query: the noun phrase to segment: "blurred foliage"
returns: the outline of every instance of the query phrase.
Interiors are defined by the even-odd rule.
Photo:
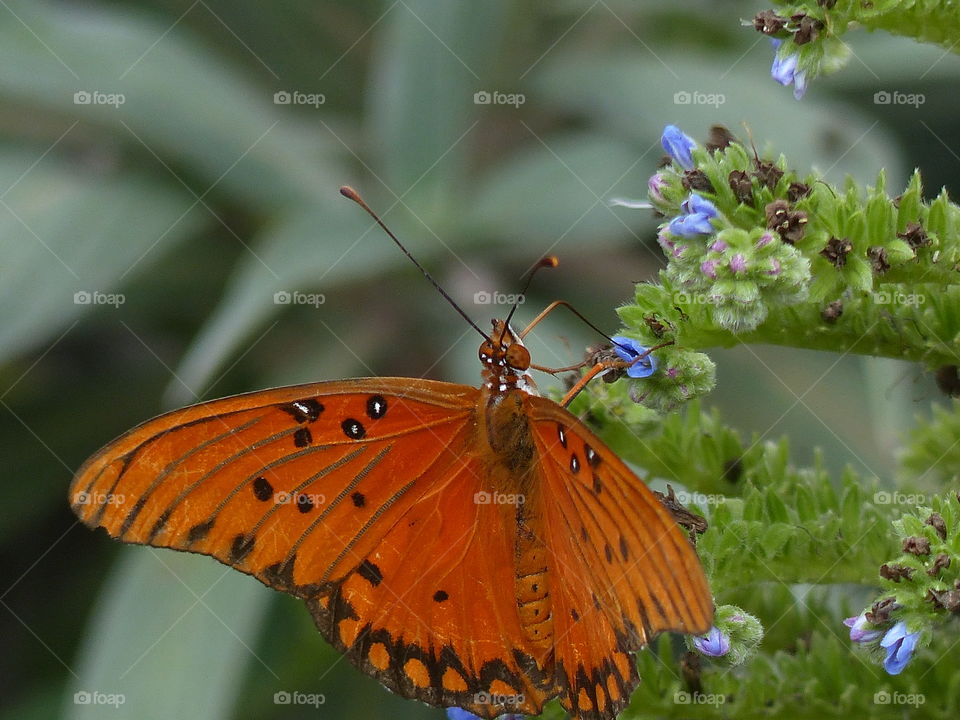
[[[865,184],[883,167],[891,187],[905,186],[910,166],[920,165],[928,188],[957,188],[957,152],[951,148],[960,65],[940,51],[881,35],[855,38],[858,63],[815,84],[801,105],[769,79],[770,49],[737,22],[760,9],[752,3],[523,2],[353,1],[104,0],[98,3],[7,0],[0,5],[0,437],[5,474],[5,506],[0,518],[3,719],[122,717],[291,718],[317,714],[315,708],[274,704],[274,692],[323,692],[325,717],[442,717],[441,712],[392,696],[344,662],[319,638],[302,606],[206,559],[118,546],[77,526],[63,496],[73,470],[103,442],[165,407],[257,387],[357,375],[419,375],[476,383],[476,339],[362,213],[335,192],[340,183],[354,184],[470,314],[482,321],[505,308],[474,302],[477,293],[514,293],[525,270],[546,252],[560,255],[561,267],[540,279],[521,311],[524,320],[555,296],[566,298],[611,333],[618,324],[612,309],[661,266],[650,215],[606,207],[608,197],[639,195],[659,158],[658,136],[669,121],[701,134],[713,123],[742,127],[831,181],[849,173]],[[760,347],[715,352],[719,388],[709,399],[746,436],[791,435],[794,460],[805,461],[819,445],[834,476],[847,461],[888,485],[893,477],[892,437],[938,392],[919,370]],[[540,325],[529,345],[540,362],[566,364],[597,339],[567,317]],[[751,594],[765,623],[807,612],[843,617],[834,603],[800,605],[771,591]],[[649,652],[643,660],[644,693],[673,683],[675,661]],[[778,649],[768,673],[798,694],[804,658]],[[926,95],[923,107],[877,106],[872,95],[892,85]],[[127,695],[123,709],[73,703],[74,691],[98,689]],[[474,104],[481,91],[524,94],[522,105]],[[275,292],[323,294],[317,306],[276,304]],[[322,96],[323,104],[277,104],[275,93]],[[722,94],[722,104],[683,103],[696,92]],[[776,647],[817,640],[792,638],[783,622]],[[725,448],[694,471],[703,474],[728,455]],[[633,707],[659,708],[638,694]]]

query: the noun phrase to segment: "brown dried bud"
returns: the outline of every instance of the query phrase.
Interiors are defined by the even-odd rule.
[[[960,370],[957,365],[946,365],[939,368],[935,374],[935,380],[938,387],[944,394],[953,397],[960,397]]]
[[[927,538],[918,536],[904,538],[902,546],[903,552],[913,554],[919,556],[925,556],[930,554],[930,542]]]
[[[947,532],[945,522],[941,514],[934,512],[925,520],[925,524],[932,526],[936,531],[941,540],[945,540]]]
[[[821,312],[821,317],[827,324],[834,324],[841,316],[843,312],[843,306],[842,301],[837,300],[828,304]]]
[[[895,597],[889,597],[882,600],[878,600],[872,605],[871,609],[864,613],[866,620],[871,623],[876,624],[884,624],[890,621],[890,617],[891,613],[903,607],[895,601]]]
[[[752,181],[746,172],[739,170],[734,170],[729,173],[728,179],[729,185],[739,203],[750,205],[753,201]]]
[[[791,211],[788,203],[784,200],[777,200],[768,204],[765,208],[767,227],[778,232],[784,241],[793,244],[802,238],[808,218],[804,211]]]
[[[939,574],[940,570],[949,568],[951,561],[951,557],[944,553],[939,553],[936,557],[931,567],[927,570],[927,574],[932,577],[934,577]]]
[[[890,264],[888,258],[886,249],[880,246],[875,246],[868,249],[867,255],[870,261],[874,273],[878,275],[883,274],[890,269]]]
[[[932,603],[935,608],[940,609],[944,609],[954,613],[960,612],[960,590],[939,591],[939,590],[930,589],[927,594],[926,599]]]
[[[847,238],[842,238],[831,237],[826,246],[821,250],[819,254],[828,260],[838,269],[845,266],[847,256],[853,249],[852,242]]]
[[[737,143],[736,137],[724,126],[717,124],[710,127],[708,138],[705,144],[705,148],[711,153],[717,150],[724,149],[732,143]]]
[[[696,535],[704,533],[709,526],[706,519],[690,511],[678,500],[672,487],[668,483],[667,487],[668,493],[666,494],[654,491],[655,495],[671,514],[676,522],[687,531],[692,544],[696,544]]]
[[[915,569],[901,564],[892,564],[894,565],[883,564],[880,568],[880,576],[885,579],[899,583],[901,579],[905,579],[910,580]]]
[[[787,18],[781,16],[771,9],[762,11],[757,14],[754,19],[754,29],[764,34],[772,36],[781,32],[787,23]]]
[[[657,338],[662,338],[667,328],[663,323],[658,320],[653,316],[645,316],[644,321],[647,326]]]
[[[777,185],[784,173],[777,166],[772,163],[764,161],[755,161],[756,170],[754,174],[762,184],[766,185],[771,191],[775,191]]]
[[[897,237],[907,242],[914,250],[920,247],[930,244],[930,239],[919,223],[915,222],[910,222],[905,228],[904,232],[897,234]]]
[[[812,191],[810,187],[804,183],[792,182],[787,191],[787,197],[789,201],[794,203],[801,199],[810,195]]]
[[[683,187],[688,190],[693,190],[710,192],[714,192],[714,187],[705,173],[699,169],[694,169],[685,171],[681,180]]]
[[[802,45],[816,39],[819,35],[820,30],[824,27],[821,21],[806,15],[799,16],[799,26],[794,35],[793,40],[796,45]],[[792,19],[796,20],[798,16],[794,16]]]

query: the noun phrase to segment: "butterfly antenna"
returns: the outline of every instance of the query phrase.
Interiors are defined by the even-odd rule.
[[[380,218],[365,202],[356,190],[348,186],[342,186],[339,191],[343,196],[353,201],[366,211],[414,264],[444,298],[466,321],[472,327],[485,339],[490,339],[472,320],[418,261],[406,248]]]
[[[511,309],[505,321],[499,342],[502,345],[503,338],[518,307],[525,297],[535,275],[540,269],[547,268],[556,268],[560,262],[556,256],[546,256],[537,262],[528,274],[526,280]]]

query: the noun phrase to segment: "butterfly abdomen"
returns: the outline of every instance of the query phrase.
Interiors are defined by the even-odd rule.
[[[519,503],[516,510],[517,521],[515,590],[518,612],[526,638],[530,645],[545,652],[553,646],[553,618],[546,550],[534,507]]]

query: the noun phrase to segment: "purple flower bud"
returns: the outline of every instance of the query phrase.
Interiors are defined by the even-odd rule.
[[[886,657],[884,661],[884,667],[888,674],[897,675],[904,669],[911,659],[919,638],[919,632],[907,632],[906,622],[900,621],[888,630],[880,642],[880,646],[886,650]]]
[[[670,233],[664,229],[659,232],[657,238],[659,244],[664,251],[672,250],[674,248],[675,244],[671,237]]]
[[[716,272],[716,268],[719,263],[717,260],[708,260],[703,262],[702,261],[700,268],[702,273],[711,279],[716,279],[717,275]]]
[[[756,249],[761,249],[771,243],[774,239],[773,235],[769,232],[765,232],[757,240],[755,244]]]
[[[781,264],[777,258],[771,258],[771,269],[767,271],[767,275],[775,276],[779,275],[781,271]]]
[[[651,201],[662,203],[667,202],[663,196],[662,191],[669,184],[660,173],[656,173],[649,178],[648,183],[648,196]]]
[[[679,164],[685,169],[689,170],[693,169],[694,165],[691,153],[696,146],[695,142],[675,125],[667,125],[665,128],[661,138],[661,143],[665,151]]]
[[[744,272],[747,268],[747,264],[745,259],[742,254],[737,253],[730,259],[729,266],[731,271],[737,274]]]
[[[693,643],[694,647],[702,654],[712,657],[720,657],[726,655],[730,650],[730,640],[714,625],[706,635],[694,638]]]
[[[722,240],[716,240],[710,247],[711,250],[715,252],[720,253],[724,252],[728,247],[727,243]]]
[[[637,340],[623,336],[618,335],[612,337],[614,344],[613,349],[622,360],[633,363],[627,370],[627,376],[634,378],[645,378],[651,376],[657,369],[656,360],[652,354],[648,354],[649,350]]]
[[[860,643],[868,643],[873,642],[879,638],[882,634],[882,630],[870,629],[866,627],[868,623],[864,612],[857,616],[848,618],[843,621],[846,626],[851,628],[849,634],[851,642]]]
[[[681,244],[676,244],[672,250],[672,254],[674,258],[680,258],[689,246]]]

